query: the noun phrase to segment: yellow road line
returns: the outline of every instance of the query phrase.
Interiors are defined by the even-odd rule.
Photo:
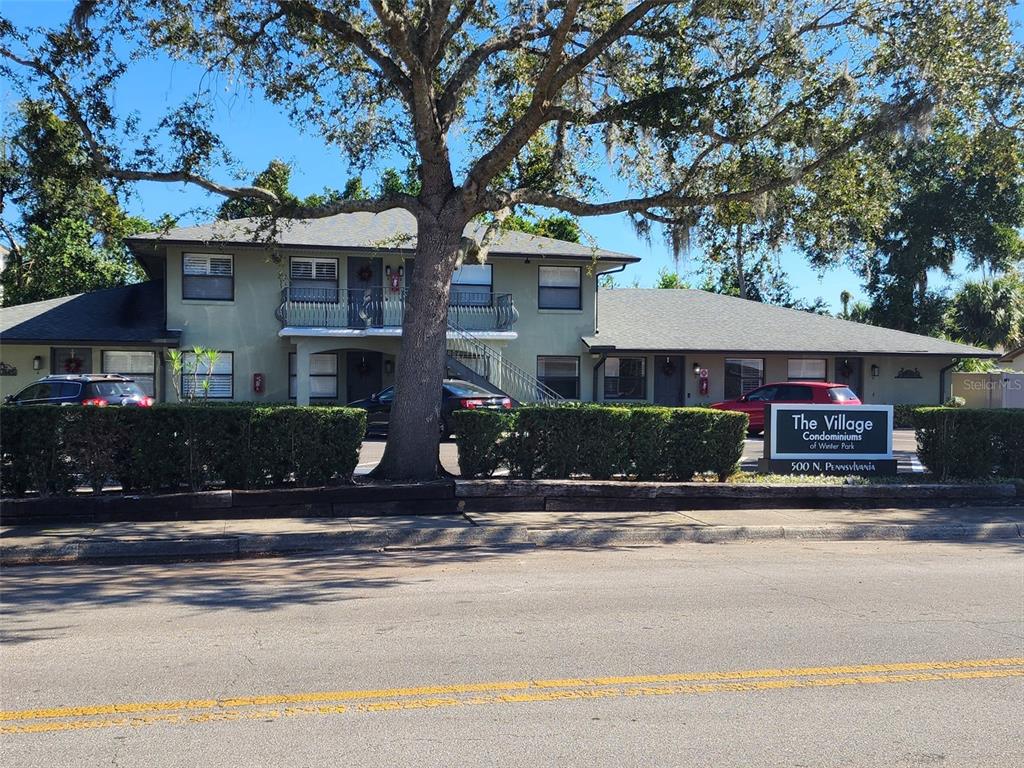
[[[662,685],[666,684],[799,678],[803,677],[824,678],[824,684],[840,675],[892,675],[903,672],[928,672],[958,670],[989,670],[1024,665],[1024,657],[986,659],[808,667],[777,668],[731,671],[629,676],[616,676],[480,683],[267,695],[213,699],[196,699],[0,711],[0,722],[49,719],[94,717],[102,715],[137,715],[133,718],[115,718],[117,725],[127,725],[156,715],[205,710],[213,717],[223,719],[220,712],[257,706],[322,704],[379,700],[383,709],[394,708],[390,701],[416,697],[432,697],[438,700],[466,694],[498,694],[512,697],[520,693],[526,696],[545,695],[534,691],[548,692],[557,699],[558,689],[570,689],[567,697],[579,697],[579,690],[618,686]],[[344,711],[344,706],[333,709]],[[520,700],[546,700],[530,698]],[[311,709],[323,710],[323,706]]]

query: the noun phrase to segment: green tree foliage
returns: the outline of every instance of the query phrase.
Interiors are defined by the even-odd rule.
[[[475,218],[533,207],[580,217],[628,213],[643,227],[661,227],[678,251],[703,210],[738,203],[769,211],[773,197],[792,187],[813,197],[831,188],[831,166],[865,144],[944,108],[974,117],[1018,115],[1022,55],[1013,45],[1006,3],[999,0],[933,0],[922,2],[704,0],[575,0],[546,4],[464,0],[145,0],[78,0],[73,24],[49,29],[17,29],[0,19],[0,70],[18,89],[59,101],[63,114],[85,131],[83,146],[101,177],[126,181],[186,182],[222,196],[263,200],[280,217],[405,208],[417,219],[416,265],[404,322],[390,439],[378,471],[385,477],[432,477],[436,474],[438,405],[434,394],[443,376],[449,278],[467,250],[464,227]],[[419,190],[337,201],[311,210],[258,186],[231,186],[215,180],[228,166],[228,142],[215,131],[207,76],[184,105],[171,105],[153,133],[119,112],[112,97],[119,78],[139,58],[156,52],[189,61],[260,91],[305,130],[364,169],[400,152],[415,163]]]
[[[997,275],[1018,265],[1024,257],[1024,245],[1019,230],[1024,224],[1024,142],[1020,132],[990,124],[978,130],[948,113],[939,118],[929,138],[897,146],[890,138],[871,147],[874,157],[862,156],[861,178],[872,175],[877,193],[874,204],[849,214],[844,222],[832,222],[845,237],[833,234],[828,247],[848,248],[852,264],[860,273],[871,301],[870,318],[875,324],[934,335],[945,331],[949,298],[931,285],[931,276],[937,273],[953,277],[957,258],[969,267]],[[818,242],[811,250],[811,257],[821,263],[839,255]],[[885,218],[877,217],[877,203],[885,205]],[[980,286],[970,294],[979,297]]]
[[[20,104],[17,119],[0,144],[0,210],[6,212],[8,202],[20,213],[19,219],[0,221],[0,229],[8,240],[9,262],[0,277],[5,307],[134,282],[141,276],[123,245],[123,237],[153,228],[146,220],[125,214],[114,195],[97,180],[92,164],[81,148],[82,134],[71,124],[59,118],[48,104],[28,99]]]
[[[949,335],[967,342],[993,348],[1012,349],[1024,344],[1024,282],[1018,272],[1011,271],[995,279],[968,282],[953,296],[946,321],[946,328]]]

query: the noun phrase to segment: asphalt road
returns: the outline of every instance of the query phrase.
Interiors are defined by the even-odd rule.
[[[432,765],[745,766],[1007,766],[1024,764],[1021,717],[1024,694],[1024,561],[1020,544],[820,544],[774,543],[588,551],[422,552],[167,566],[8,568],[3,578],[1,762],[5,766],[247,766]]]
[[[899,472],[919,472],[923,470],[917,459],[916,450],[916,440],[913,429],[894,430],[893,442],[894,456],[898,459]],[[383,454],[386,440],[375,436],[363,442],[356,474],[365,474],[375,467]],[[763,456],[764,445],[761,437],[746,439],[743,457],[741,464],[744,469],[754,470],[757,459]],[[444,441],[440,448],[440,456],[442,464],[451,474],[458,474],[458,452],[454,441]]]

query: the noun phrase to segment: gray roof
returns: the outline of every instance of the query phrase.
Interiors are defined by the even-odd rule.
[[[996,357],[992,351],[921,335],[863,324],[703,291],[686,289],[613,289],[599,291],[598,312],[599,333],[582,339],[590,347],[606,347],[634,351],[684,351],[764,353],[779,352],[863,354],[942,355],[956,357]]]
[[[25,304],[0,309],[0,343],[50,342],[102,342],[157,343],[176,339],[180,331],[166,331],[164,313],[164,290],[162,280],[141,283]]]
[[[284,219],[279,222],[280,231],[273,241],[279,247],[351,250],[365,251],[369,249],[410,253],[415,249],[416,224],[414,216],[404,209],[393,209],[379,213],[347,213],[316,219]],[[492,242],[489,253],[499,256],[525,256],[632,262],[640,261],[638,257],[597,248],[590,245],[567,242],[517,231],[505,231],[499,233]],[[126,241],[135,248],[153,242],[179,244],[191,243],[260,246],[265,236],[258,232],[259,220],[250,218],[214,222],[195,227],[175,228],[163,233],[149,233],[137,235]],[[465,235],[479,239],[485,227],[471,222],[465,229]]]

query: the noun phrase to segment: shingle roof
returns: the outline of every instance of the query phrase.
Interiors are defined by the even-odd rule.
[[[162,281],[150,281],[137,284],[47,300],[0,309],[0,342],[8,343],[33,341],[48,342],[126,342],[141,343],[176,338],[180,332],[166,330],[164,316],[164,290]]]
[[[274,242],[281,247],[354,250],[364,251],[370,249],[385,251],[412,252],[415,248],[416,222],[412,214],[403,209],[393,209],[380,213],[350,213],[315,219],[280,220],[281,230]],[[639,262],[637,257],[596,248],[589,245],[567,242],[516,231],[504,231],[493,240],[489,252],[495,255],[611,260],[623,262]],[[172,229],[164,233],[145,233],[128,239],[129,246],[140,246],[147,243],[217,243],[235,245],[259,245],[256,219],[238,219],[229,221],[218,221],[194,227]],[[482,225],[470,222],[465,231],[466,235],[479,237],[484,229]]]
[[[590,347],[609,347],[633,351],[786,352],[868,354],[919,354],[961,357],[996,357],[992,351],[921,335],[863,324],[703,291],[686,289],[613,289],[600,291],[598,299],[598,334],[582,339]]]

